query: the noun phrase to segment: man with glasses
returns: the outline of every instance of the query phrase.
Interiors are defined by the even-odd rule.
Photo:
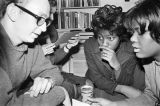
[[[66,97],[68,100],[68,94],[65,89],[58,86],[62,84],[63,79],[57,66],[53,66],[48,59],[45,58],[41,48],[35,39],[43,32],[46,31],[46,27],[50,24],[49,16],[50,10],[50,6],[48,0],[1,0],[0,3],[0,105],[3,106],[56,106],[63,102],[66,103]],[[71,105],[69,101],[67,105]]]

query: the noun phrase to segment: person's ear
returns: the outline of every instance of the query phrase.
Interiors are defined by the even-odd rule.
[[[8,5],[6,11],[7,15],[11,21],[15,22],[18,17],[20,13],[20,9],[17,7],[12,3]]]

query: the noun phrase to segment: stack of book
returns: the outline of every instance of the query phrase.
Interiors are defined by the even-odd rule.
[[[63,7],[67,8],[68,7],[81,7],[94,6],[98,6],[99,4],[99,0],[61,0],[61,5],[62,9]]]
[[[61,27],[62,29],[75,28],[88,28],[89,27],[90,29],[91,25],[91,22],[93,15],[89,13],[81,12],[61,12]]]

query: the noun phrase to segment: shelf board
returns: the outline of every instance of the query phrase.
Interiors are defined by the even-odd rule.
[[[57,29],[58,32],[70,32],[70,30],[82,30],[83,31],[87,28],[69,28],[65,29]]]
[[[61,10],[66,9],[82,9],[95,8],[99,8],[101,6],[89,6],[85,7],[62,7]]]

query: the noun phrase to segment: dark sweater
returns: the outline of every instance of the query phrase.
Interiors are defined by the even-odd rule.
[[[116,52],[116,54],[121,66],[121,71],[119,76],[117,80],[116,81],[115,74],[115,70],[112,68],[110,66],[107,62],[103,62],[100,55],[100,52],[97,40],[95,38],[91,38],[87,40],[84,45],[84,50],[88,66],[88,70],[86,74],[86,77],[93,81],[96,87],[108,93],[113,94],[117,84],[126,85],[135,87],[139,89],[143,89],[144,87],[144,74],[138,66],[139,66],[135,55],[133,51],[133,49],[131,45],[131,42],[122,42]],[[143,76],[140,78],[138,78],[140,74],[141,75]],[[139,81],[139,83],[136,82]]]

